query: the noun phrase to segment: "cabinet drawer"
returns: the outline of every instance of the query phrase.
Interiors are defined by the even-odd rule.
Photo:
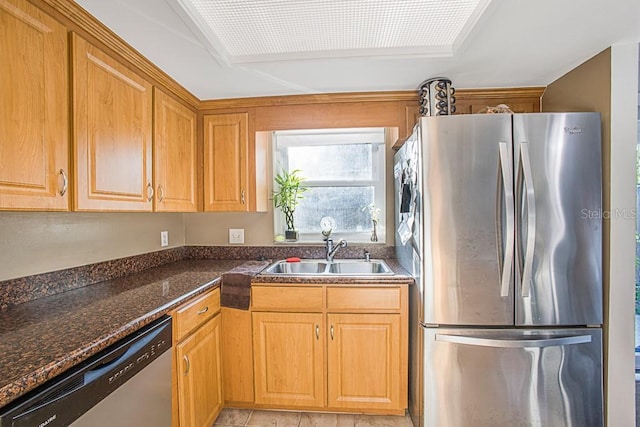
[[[401,309],[401,289],[397,287],[327,287],[327,309],[344,311],[351,310],[361,311],[370,310],[383,310],[385,311]]]
[[[280,286],[254,286],[252,289],[252,306],[253,310],[276,310],[299,311],[322,311],[323,307],[323,289],[320,287],[302,287]]]
[[[209,318],[220,310],[220,289],[217,288],[197,298],[178,309],[174,315],[174,333],[175,341],[178,341],[188,334]]]

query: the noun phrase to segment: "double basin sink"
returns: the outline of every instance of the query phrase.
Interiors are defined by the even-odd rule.
[[[278,275],[329,276],[348,276],[393,275],[394,273],[384,261],[380,260],[354,260],[350,259],[329,261],[321,260],[304,259],[297,262],[289,262],[282,260],[275,262],[262,271],[263,274]]]

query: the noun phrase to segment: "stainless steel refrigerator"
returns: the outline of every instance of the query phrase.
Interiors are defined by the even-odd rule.
[[[596,113],[541,113],[533,114],[489,114],[422,117],[411,136],[395,156],[396,255],[403,266],[415,276],[416,282],[410,292],[410,411],[415,424],[427,427],[504,426],[603,426],[602,353],[602,191],[600,114]]]

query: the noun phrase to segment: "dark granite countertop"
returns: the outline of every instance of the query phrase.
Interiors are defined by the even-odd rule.
[[[116,279],[110,280],[17,305],[0,311],[0,408],[10,402],[124,337],[160,317],[192,297],[218,285],[220,275],[245,263],[241,260],[182,260]]]
[[[170,263],[121,277],[37,299],[0,310],[0,408],[158,318],[191,298],[219,285],[221,274],[232,271],[257,273],[269,263],[265,261],[222,260],[200,260],[188,259]],[[413,284],[411,276],[394,260],[386,259],[387,263],[396,274],[392,276],[366,277],[292,277],[268,275],[257,275],[251,280],[255,283],[289,283],[293,284],[310,283],[383,284]]]

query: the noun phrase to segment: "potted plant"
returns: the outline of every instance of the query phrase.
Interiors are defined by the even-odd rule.
[[[296,169],[290,172],[283,170],[275,176],[274,180],[278,187],[274,192],[273,196],[274,206],[281,209],[284,215],[287,228],[285,231],[285,240],[297,240],[298,233],[294,226],[294,213],[299,201],[303,198],[302,194],[308,189],[303,185],[304,178],[298,175],[301,171]]]

